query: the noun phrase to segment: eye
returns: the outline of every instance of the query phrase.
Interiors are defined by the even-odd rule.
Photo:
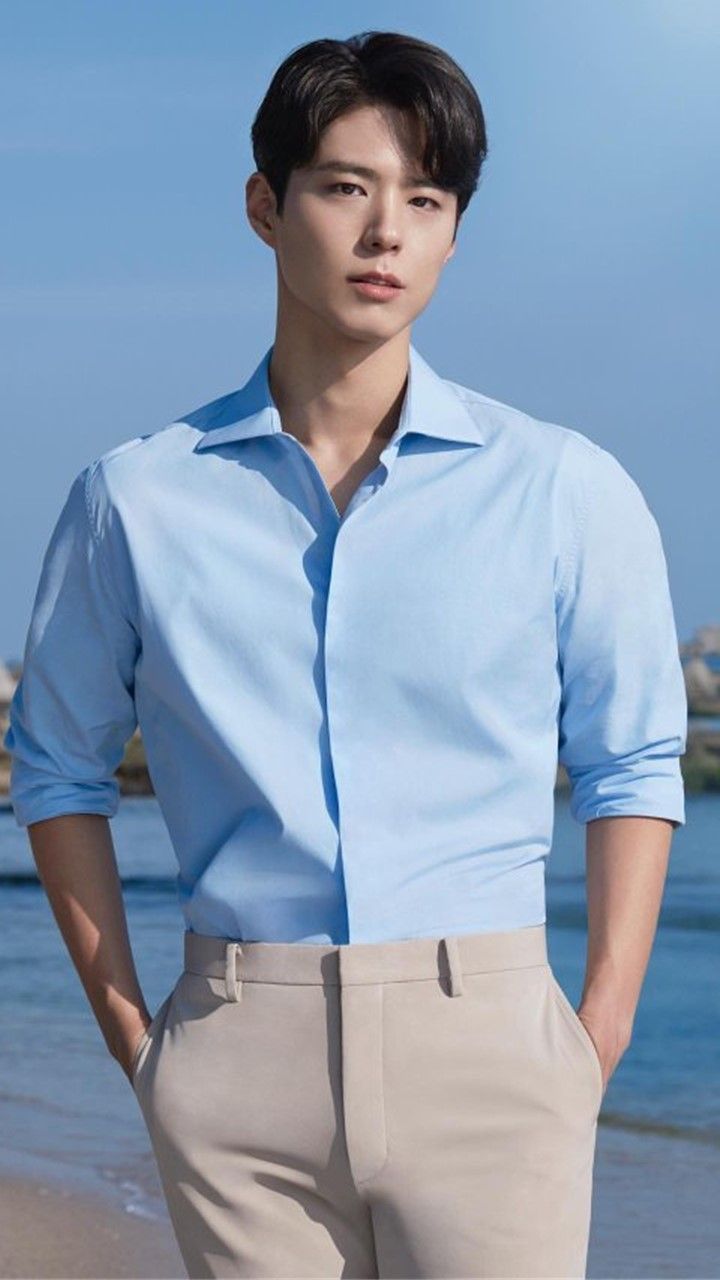
[[[338,182],[330,185],[327,189],[330,191],[335,192],[340,188],[361,189],[358,184],[347,182]],[[436,208],[440,208],[439,203],[432,198],[427,196],[413,197],[414,200],[422,200],[427,202]]]

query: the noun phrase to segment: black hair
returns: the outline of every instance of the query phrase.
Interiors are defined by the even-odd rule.
[[[276,197],[277,212],[281,215],[291,170],[311,163],[325,128],[345,112],[363,105],[386,104],[412,114],[423,131],[422,170],[436,182],[457,195],[456,225],[475,191],[488,149],[483,109],[472,83],[453,59],[439,47],[402,33],[367,31],[345,39],[318,39],[295,48],[276,70],[252,124],[251,137],[256,169],[264,174]]]

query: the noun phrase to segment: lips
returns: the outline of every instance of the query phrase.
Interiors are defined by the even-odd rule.
[[[378,284],[398,288],[405,287],[395,275],[372,272],[348,278],[352,281],[359,281]]]

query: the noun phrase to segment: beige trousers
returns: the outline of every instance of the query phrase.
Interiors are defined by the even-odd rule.
[[[131,1082],[149,1133],[174,1230],[189,1277],[585,1277],[597,1118],[603,1095],[601,1065],[592,1040],[548,964],[545,924],[509,931],[342,945],[244,942],[185,932],[183,972],[155,1014],[135,1054]]]

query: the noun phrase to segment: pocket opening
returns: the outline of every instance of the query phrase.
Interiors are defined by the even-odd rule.
[[[149,1023],[145,1029],[136,1049],[132,1061],[130,1075],[130,1083],[134,1089],[139,1073],[139,1069],[146,1056],[145,1050],[150,1043],[160,1020],[171,1003],[179,982],[179,977],[174,984],[172,989],[158,1006]]]
[[[586,1054],[589,1054],[593,1064],[600,1104],[604,1095],[604,1085],[601,1061],[592,1037],[577,1013],[553,971],[550,970],[553,990],[558,1004],[567,1021],[572,1028],[584,1047]]]
[[[134,1082],[137,1066],[145,1045],[149,1039],[149,1028],[151,1024],[148,1024],[141,1036],[131,1062],[130,1075],[131,1083]]]

